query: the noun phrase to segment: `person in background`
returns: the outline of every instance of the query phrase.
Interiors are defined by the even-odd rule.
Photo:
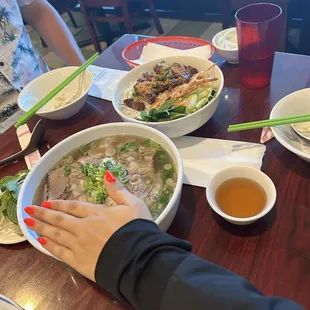
[[[291,301],[274,297],[266,297],[252,285],[244,279],[214,264],[208,262],[190,253],[191,249],[190,243],[173,237],[160,231],[158,227],[153,221],[147,206],[123,187],[111,172],[107,171],[104,180],[107,192],[117,205],[113,207],[102,206],[74,201],[49,201],[42,203],[42,207],[34,206],[25,207],[25,212],[31,216],[24,220],[29,228],[41,235],[38,240],[45,249],[112,294],[121,301],[129,303],[138,309],[147,310],[229,310],[239,309],[244,310],[298,310],[303,308]]]
[[[49,70],[43,59],[33,45],[26,29],[24,22],[31,26],[37,31],[47,44],[51,50],[55,52],[67,65],[80,65],[84,62],[84,58],[76,42],[68,28],[56,10],[45,0],[8,0],[4,1],[0,1],[0,134],[12,125],[20,115],[18,112],[17,100],[18,92],[22,90],[29,82]]]

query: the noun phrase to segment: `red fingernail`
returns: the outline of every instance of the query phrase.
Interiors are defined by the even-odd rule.
[[[47,242],[47,240],[46,239],[42,237],[38,237],[37,240],[41,245],[45,245]]]
[[[47,201],[43,202],[42,201],[41,206],[47,208],[51,208],[51,203]]]
[[[26,213],[32,215],[30,214],[34,214],[35,211],[33,207],[32,206],[28,206],[24,208],[24,210]]]
[[[32,218],[26,218],[25,217],[24,222],[26,225],[31,227],[32,226],[35,224],[35,220]]]
[[[105,174],[106,180],[111,183],[115,182],[116,180],[115,175],[114,177],[113,173],[108,170],[107,170]]]

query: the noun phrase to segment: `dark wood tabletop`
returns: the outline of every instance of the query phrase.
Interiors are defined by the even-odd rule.
[[[294,300],[310,310],[310,181],[310,165],[288,151],[274,139],[268,142],[262,170],[269,175],[276,185],[278,196],[276,205],[270,213],[257,222],[249,226],[237,226],[227,223],[213,212],[206,201],[205,189],[184,185],[179,209],[169,231],[172,235],[189,240],[193,245],[193,253],[205,259],[225,267],[249,280],[267,295],[276,295]],[[10,297],[27,309],[53,310],[82,309],[92,310],[99,309],[127,309],[107,294],[66,265],[43,254],[25,242],[17,245],[0,246],[0,293]],[[214,56],[224,73],[225,83],[220,105],[213,118],[191,136],[225,139],[253,142],[259,142],[261,130],[227,133],[227,128],[229,124],[266,118],[277,101],[292,92],[310,86],[310,57],[277,53],[270,86],[257,90],[249,90],[239,86],[239,66],[231,66]],[[84,129],[98,124],[121,121],[109,102],[89,97],[88,102],[78,115],[63,121],[52,121],[44,120],[47,128],[47,143],[41,150],[41,154],[47,150],[47,144],[51,147],[70,135]],[[130,70],[121,55],[122,50],[129,44],[141,38],[135,35],[125,35],[104,52],[97,61],[97,65],[117,69]],[[5,157],[20,150],[14,127],[0,136],[0,158]],[[0,177],[16,173],[26,165],[22,160],[15,164],[0,168]],[[33,118],[28,123],[31,129],[38,118]]]

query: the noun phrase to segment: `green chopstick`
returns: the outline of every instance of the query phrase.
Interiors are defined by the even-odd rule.
[[[87,61],[71,74],[62,82],[54,89],[43,98],[37,103],[28,111],[22,116],[18,119],[14,126],[17,128],[22,125],[26,122],[39,110],[49,101],[55,96],[70,83],[82,72],[90,65],[99,57],[99,53],[95,53],[92,57],[90,57]]]
[[[228,128],[228,132],[242,131],[247,130],[256,129],[266,127],[272,127],[282,125],[286,125],[290,124],[301,123],[310,121],[310,114],[305,114],[303,115],[299,115],[287,117],[279,118],[272,119],[259,121],[244,123],[232,125],[231,124]]]

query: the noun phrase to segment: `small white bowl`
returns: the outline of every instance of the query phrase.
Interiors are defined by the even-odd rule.
[[[32,108],[36,103],[50,92],[79,67],[71,66],[73,67],[65,67],[50,71],[40,76],[29,83],[20,93],[18,99],[18,104],[21,110],[26,112]],[[91,72],[89,70],[85,70],[58,94],[68,93],[72,94],[72,102],[62,107],[55,109],[44,111],[41,109],[36,114],[44,118],[58,120],[66,119],[78,113],[85,103],[87,99],[89,91],[92,85],[93,80]]]
[[[113,101],[113,106],[115,110],[125,122],[129,122],[147,125],[156,129],[164,133],[170,138],[180,137],[192,132],[204,125],[214,114],[220,102],[221,95],[224,84],[224,78],[221,69],[217,66],[214,67],[214,74],[218,79],[218,92],[215,98],[202,108],[197,111],[182,118],[170,121],[160,122],[145,122],[128,116],[121,111],[121,106],[127,90],[139,79],[142,73],[153,71],[153,67],[160,61],[157,60],[152,60],[137,67],[124,76],[119,82],[114,92]],[[174,56],[170,57],[165,57],[160,60],[164,61],[171,66],[174,63],[178,63],[182,65],[190,65],[200,71],[210,68],[214,63],[206,59],[189,56]]]
[[[273,108],[270,115],[270,119],[293,116],[295,115],[308,114],[310,113],[309,99],[310,97],[310,88],[306,88],[295,92],[290,94],[279,101]],[[290,125],[284,125],[280,126],[270,127],[275,137],[278,141],[281,144],[287,149],[306,161],[310,162],[310,142],[307,140],[300,137],[293,129]]]
[[[246,167],[230,167],[222,170],[212,177],[206,190],[206,194],[209,204],[214,211],[219,215],[229,222],[234,224],[241,225],[247,225],[252,223],[256,221],[267,214],[273,207],[275,203],[277,195],[275,186],[271,179],[265,174],[259,170],[254,168]],[[245,178],[250,179],[257,182],[263,187],[267,195],[267,201],[264,209],[258,214],[254,216],[245,218],[241,218],[235,217],[228,215],[221,210],[217,204],[215,196],[218,188],[223,182],[233,178]]]
[[[218,42],[220,38],[230,31],[236,31],[236,27],[232,28],[226,29],[218,33],[213,37],[212,42],[212,43],[215,47],[219,55],[228,62],[232,64],[238,64],[239,62],[239,56],[238,47],[232,49],[220,47]]]

